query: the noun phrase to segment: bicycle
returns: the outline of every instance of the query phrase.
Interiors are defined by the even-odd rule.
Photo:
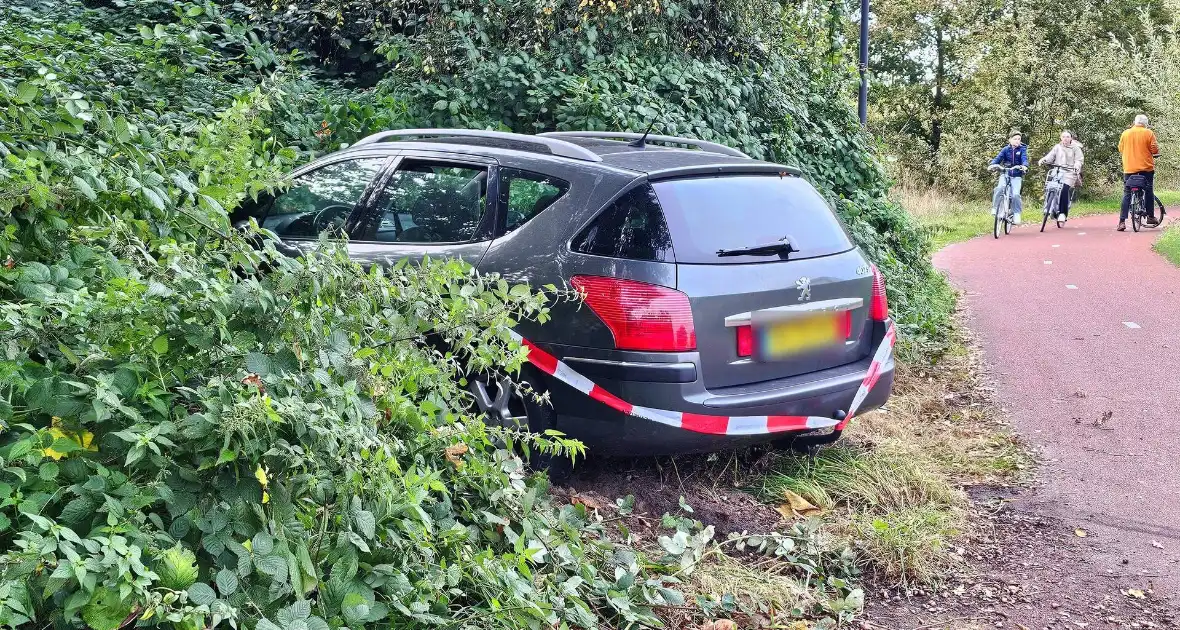
[[[1145,190],[1146,178],[1140,175],[1132,175],[1126,179],[1125,186],[1130,189],[1132,194],[1129,214],[1134,232],[1139,232],[1143,226],[1146,218],[1151,215],[1145,201]],[[1157,206],[1160,213],[1158,222],[1153,225],[1148,223],[1148,227],[1157,227],[1163,224],[1166,213],[1163,203],[1157,196],[1153,195],[1153,201]]]
[[[1040,231],[1044,232],[1048,219],[1052,214],[1055,218],[1061,216],[1059,207],[1062,188],[1062,169],[1072,171],[1076,168],[1062,165],[1050,164],[1051,169],[1046,180],[1044,200],[1044,214]],[[1056,223],[1059,228],[1064,228],[1065,221],[1056,218]],[[1070,206],[1072,204],[1073,191],[1071,190]]]
[[[992,171],[1001,170],[1000,177],[1004,187],[1000,207],[994,208],[995,212],[993,231],[994,238],[1000,239],[1002,229],[1003,234],[1009,234],[1014,223],[1014,214],[1012,210],[1012,190],[1010,170],[1017,170],[1028,171],[1028,166],[1011,166],[991,165],[987,168]]]

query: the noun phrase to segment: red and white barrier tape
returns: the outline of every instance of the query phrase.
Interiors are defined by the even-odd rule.
[[[673,427],[699,433],[719,435],[749,435],[831,428],[842,430],[853,417],[888,365],[892,363],[896,334],[894,326],[891,322],[874,356],[867,373],[859,388],[847,413],[843,420],[813,416],[716,416],[655,409],[631,404],[617,397],[574,370],[566,364],[513,332],[513,338],[529,349],[528,361],[547,374],[619,412]]]

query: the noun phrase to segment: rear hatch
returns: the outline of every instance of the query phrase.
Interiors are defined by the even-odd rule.
[[[874,276],[827,203],[805,180],[787,175],[745,174],[665,180],[652,182],[668,223],[677,265],[677,288],[690,298],[704,385],[708,388],[740,386],[794,376],[856,362],[870,352],[869,312]]]

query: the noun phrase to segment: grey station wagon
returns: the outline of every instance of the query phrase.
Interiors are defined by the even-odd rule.
[[[379,264],[403,258],[460,257],[483,272],[496,272],[512,281],[573,286],[585,293],[585,303],[558,304],[548,325],[523,325],[517,332],[587,381],[630,405],[700,417],[808,416],[843,419],[866,376],[876,382],[856,413],[882,406],[892,389],[893,363],[869,367],[890,326],[882,277],[852,242],[825,199],[791,167],[754,160],[730,147],[686,138],[609,132],[559,132],[531,135],[484,131],[435,129],[381,132],[295,171],[293,187],[274,198],[239,210],[232,220],[253,218],[293,246],[316,240],[325,229],[344,229],[353,258]],[[695,431],[626,414],[530,365],[521,378],[551,395],[551,407],[521,396],[504,378],[473,382],[473,397],[491,421],[524,425],[537,432],[553,428],[583,440],[596,453],[652,454],[703,451],[789,439],[797,446],[835,441],[840,430],[803,430],[787,434],[750,431],[734,436]]]

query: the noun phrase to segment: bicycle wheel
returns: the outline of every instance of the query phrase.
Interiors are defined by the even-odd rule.
[[[1044,213],[1040,232],[1044,232],[1048,219],[1058,205],[1060,192],[1061,191],[1047,190],[1045,194]]]
[[[1003,220],[1003,215],[1002,217],[1003,210],[997,209],[994,219],[993,234],[995,239],[999,239],[1001,235],[1001,223]]]
[[[1013,223],[1013,216],[1014,215],[1010,214],[1005,217],[1003,224],[1003,228],[1004,234],[1009,234],[1011,230]]]
[[[1142,202],[1140,195],[1133,198],[1130,210],[1130,214],[1132,223],[1133,232],[1139,232],[1142,226],[1143,217]]]

